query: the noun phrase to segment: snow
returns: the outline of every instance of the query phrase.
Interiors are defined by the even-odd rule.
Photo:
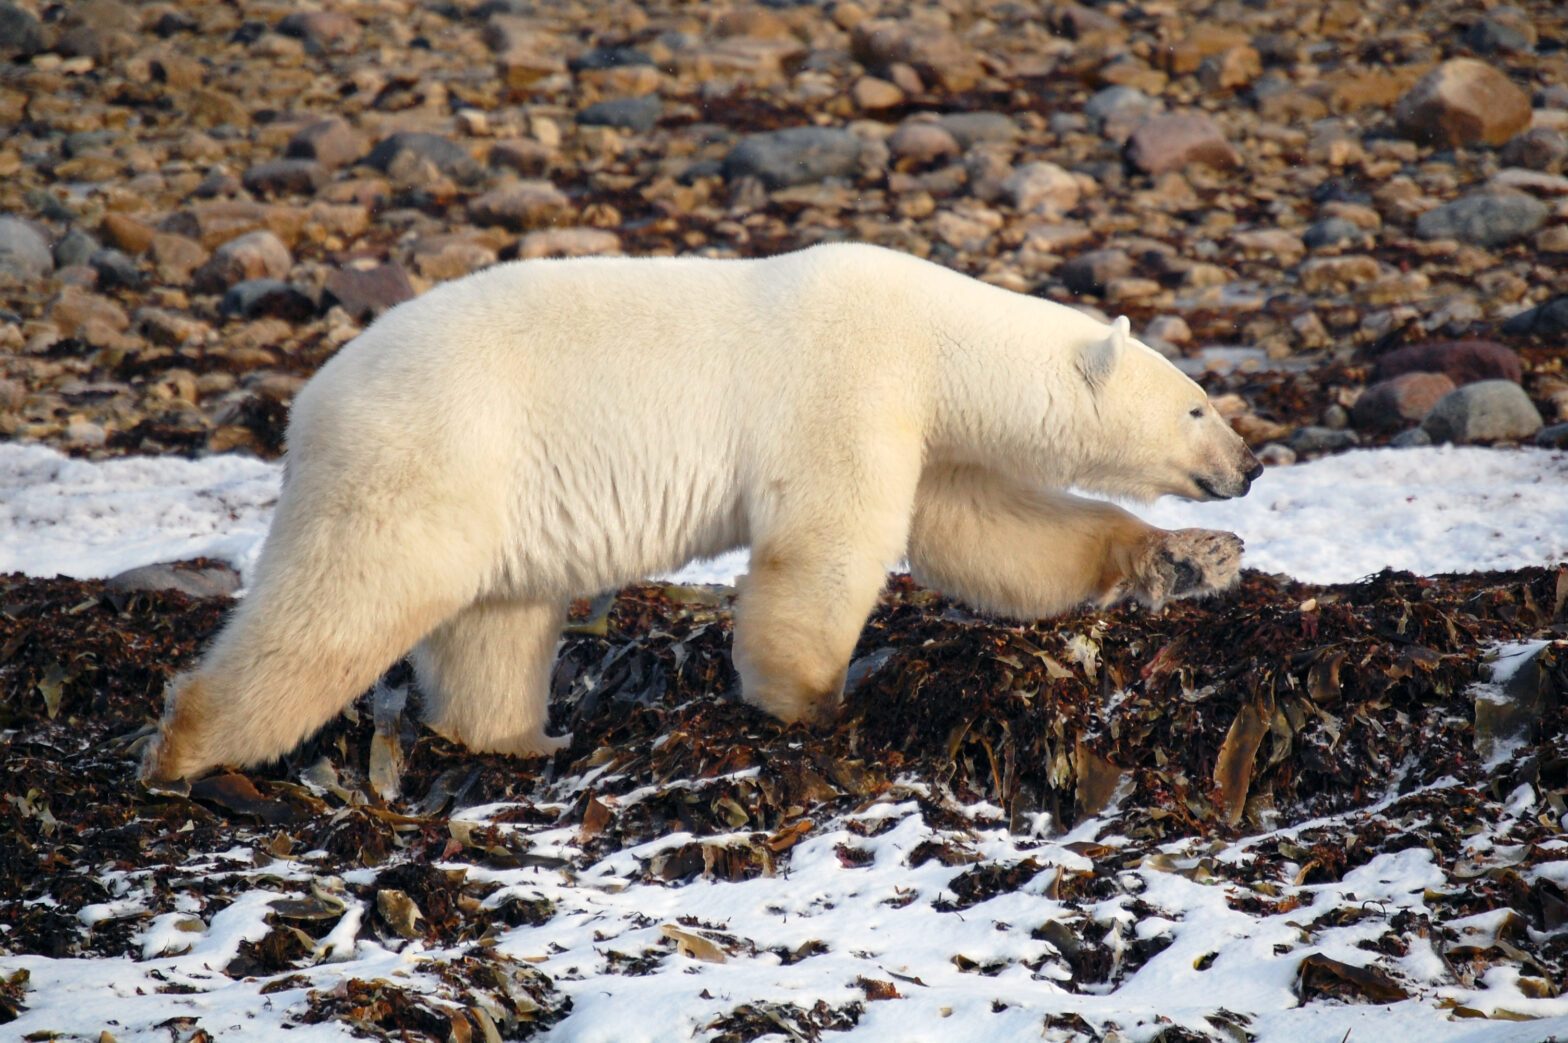
[[[1510,569],[1568,559],[1568,452],[1531,449],[1508,451],[1448,446],[1358,451],[1266,471],[1246,498],[1197,504],[1169,498],[1131,510],[1166,528],[1201,527],[1235,531],[1247,542],[1246,566],[1315,583],[1350,582],[1388,567],[1423,574]],[[95,462],[71,459],[45,447],[0,444],[0,572],[99,578],[151,562],[206,556],[228,560],[244,573],[253,567],[280,487],[281,465],[241,456],[126,458]],[[747,568],[744,550],[688,566],[671,578],[684,583],[730,583]]]
[[[1315,908],[1346,900],[1420,913],[1445,876],[1425,848],[1379,855],[1332,885],[1279,885],[1301,901],[1295,912],[1255,917],[1231,908],[1232,883],[1171,870],[1206,856],[1225,862],[1248,859],[1254,836],[1213,851],[1197,840],[1172,844],[1168,861],[1125,871],[1126,883],[1157,915],[1137,918],[1123,893],[1088,908],[1092,919],[1135,937],[1166,936],[1171,942],[1107,995],[1071,994],[1052,981],[1062,970],[1053,946],[1030,931],[1053,919],[1080,926],[1079,913],[1046,896],[1042,877],[956,914],[938,907],[958,869],[933,860],[911,869],[904,857],[915,845],[947,836],[923,819],[910,782],[854,815],[826,823],[794,847],[782,877],[665,887],[635,884],[639,848],[619,852],[572,874],[539,867],[469,871],[517,893],[552,900],[559,911],[544,927],[515,927],[497,940],[502,952],[535,962],[574,1001],[571,1014],[542,1038],[579,1043],[706,1038],[708,1026],[743,1002],[864,1002],[857,977],[893,983],[901,998],[867,1003],[853,1039],[971,1041],[1040,1037],[1045,1014],[1076,1011],[1095,1023],[1115,1021],[1129,1040],[1148,1039],[1169,1022],[1210,1033],[1216,996],[1263,1042],[1421,1038],[1426,1043],[1523,1043],[1568,1036],[1568,999],[1527,997],[1510,968],[1498,967],[1475,985],[1427,988],[1408,1001],[1383,1005],[1297,1004],[1293,976],[1308,952],[1360,966],[1372,958],[1358,943],[1378,936],[1382,918],[1304,933]],[[1246,499],[1212,504],[1161,502],[1137,511],[1160,526],[1225,528],[1244,536],[1249,566],[1314,582],[1344,582],[1390,567],[1428,574],[1536,566],[1568,559],[1568,455],[1550,450],[1419,449],[1360,451],[1266,472]],[[4,1032],[93,1040],[106,1027],[121,1041],[167,1039],[169,1018],[194,1017],[219,1039],[352,1039],[344,1025],[282,1023],[304,1009],[306,989],[328,989],[350,978],[394,977],[440,989],[424,968],[444,955],[413,942],[397,953],[356,937],[361,909],[351,903],[299,987],[261,995],[266,980],[232,979],[219,972],[243,940],[263,937],[268,903],[287,893],[257,886],[206,922],[174,912],[145,920],[141,961],[0,957],[0,976],[29,971],[28,1009]],[[280,466],[240,456],[80,461],[37,446],[0,445],[0,572],[99,578],[146,563],[206,555],[252,569],[280,486]],[[757,954],[713,964],[670,953],[645,977],[613,974],[604,953],[642,954],[661,945],[661,925],[692,916],[754,946]],[[1068,846],[1105,825],[1092,819],[1057,839],[1012,835],[999,826],[964,839],[987,858],[1080,870],[1087,860]],[[144,914],[136,882],[117,880],[113,900],[83,911],[92,922]],[[739,553],[689,567],[674,577],[683,582],[731,582],[746,566]],[[330,867],[316,855],[269,865],[268,887],[288,887]],[[1398,966],[1409,981],[1443,980],[1440,956],[1414,946]],[[1043,960],[1036,974],[1016,962],[992,978],[954,965],[955,952],[983,966],[988,959]],[[1529,1022],[1457,1020],[1439,1003],[1531,1015]],[[535,853],[572,852],[573,830],[559,828],[530,836]],[[1501,647],[1491,683],[1500,686],[1531,648]],[[814,941],[828,951],[789,965],[773,954]],[[1566,859],[1534,866],[1530,878],[1568,882]],[[1510,800],[1510,813],[1535,814],[1536,795],[1523,786]],[[846,844],[869,853],[865,863],[847,867],[835,849]],[[505,808],[470,808],[460,818],[481,823]],[[883,827],[869,838],[849,830],[851,818]],[[244,874],[230,865],[200,868],[205,875]]]

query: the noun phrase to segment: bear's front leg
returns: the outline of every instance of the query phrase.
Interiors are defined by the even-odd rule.
[[[1155,529],[1148,534],[1139,553],[1132,558],[1126,593],[1156,610],[1172,599],[1215,593],[1232,586],[1238,577],[1244,542],[1233,533],[1215,530],[1189,529],[1170,531]]]

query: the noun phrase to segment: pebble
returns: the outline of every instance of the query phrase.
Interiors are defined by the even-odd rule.
[[[364,137],[342,118],[332,117],[312,122],[298,131],[289,139],[285,149],[285,158],[312,159],[328,171],[351,165],[366,155],[366,145]]]
[[[1499,161],[1507,165],[1540,171],[1558,172],[1568,157],[1568,137],[1559,129],[1543,126],[1532,128],[1509,140],[1499,153]]]
[[[1096,294],[1103,293],[1106,287],[1112,280],[1130,275],[1133,269],[1132,259],[1126,251],[1112,248],[1104,248],[1084,252],[1072,258],[1062,265],[1058,272],[1059,277],[1071,293]]]
[[[886,144],[893,158],[915,166],[924,166],[960,155],[962,150],[957,140],[949,130],[934,121],[910,120],[900,125],[887,139]]]
[[[647,132],[656,125],[662,113],[663,104],[657,93],[639,97],[621,98],[596,102],[577,112],[576,121],[581,126],[608,126],[638,132]]]
[[[65,267],[90,263],[92,257],[101,247],[97,240],[79,227],[72,227],[53,247],[53,263],[59,267]]]
[[[722,169],[725,179],[732,182],[745,178],[756,178],[769,190],[818,182],[831,177],[849,178],[859,170],[863,146],[862,139],[851,131],[833,127],[797,127],[783,130],[748,135],[724,157]]]
[[[365,158],[365,162],[370,166],[388,173],[400,161],[422,161],[462,184],[471,184],[482,180],[483,169],[475,158],[463,147],[440,135],[424,132],[398,132],[390,135],[376,144]]]
[[[1242,163],[1240,157],[1213,120],[1202,114],[1171,114],[1154,117],[1138,125],[1127,139],[1126,156],[1130,163],[1149,174],[1157,174],[1182,169],[1195,163],[1217,168],[1237,167]]]
[[[1123,85],[1112,85],[1093,93],[1084,104],[1083,113],[1097,131],[1107,138],[1119,142],[1123,142],[1136,126],[1163,110],[1163,103],[1134,87]]]
[[[1396,448],[1406,448],[1426,446],[1433,444],[1432,438],[1424,428],[1418,426],[1401,431],[1390,439],[1390,446]]]
[[[1545,204],[1531,196],[1520,194],[1497,194],[1477,192],[1423,213],[1416,221],[1416,234],[1425,239],[1450,238],[1488,248],[1503,246],[1528,235],[1546,222],[1550,212]]]
[[[1543,448],[1560,449],[1568,449],[1568,423],[1558,423],[1543,428],[1537,433],[1534,439],[1535,444]]]
[[[1368,236],[1362,228],[1354,223],[1342,218],[1332,217],[1315,222],[1301,235],[1301,241],[1307,248],[1318,250],[1345,245],[1367,245]]]
[[[984,74],[977,55],[950,30],[934,24],[918,22],[911,19],[867,19],[857,23],[851,31],[851,55],[873,73],[895,79],[891,66],[904,65],[913,69],[925,85],[940,85],[945,91],[957,93],[973,89]]]
[[[1522,375],[1519,355],[1506,345],[1482,340],[1462,340],[1424,343],[1397,349],[1379,357],[1374,368],[1374,380],[1385,381],[1410,372],[1439,373],[1447,377],[1456,387],[1479,381],[1500,379],[1519,383]]]
[[[0,59],[8,60],[19,57],[28,57],[46,50],[50,43],[50,35],[36,16],[30,11],[11,2],[2,2],[0,6]]]
[[[1486,145],[1499,146],[1530,126],[1532,110],[1529,96],[1501,72],[1484,62],[1470,58],[1455,58],[1445,62],[1421,78],[1394,106],[1393,116],[1400,131],[1418,142],[1440,146]]]
[[[302,158],[286,158],[259,163],[246,170],[241,181],[247,190],[262,198],[292,195],[312,195],[328,182],[328,173],[325,167],[314,159]]]
[[[526,179],[494,189],[470,200],[468,213],[477,225],[497,225],[514,230],[525,230],[542,227],[558,222],[569,212],[571,205],[567,196],[548,180],[538,179]]]
[[[35,279],[53,272],[54,262],[47,240],[29,223],[14,217],[0,216],[0,276],[20,280]]]
[[[256,230],[227,241],[214,250],[208,261],[193,273],[192,282],[201,292],[220,293],[237,283],[259,279],[281,280],[287,277],[293,266],[293,258],[287,246],[270,230]]]
[[[1501,328],[1503,332],[1514,335],[1527,334],[1539,337],[1568,337],[1568,294],[1554,298],[1536,307],[1523,311],[1504,322]]]
[[[257,278],[243,281],[228,288],[221,298],[219,310],[222,315],[253,319],[270,316],[290,321],[304,321],[316,313],[315,302],[295,286],[274,278]]]
[[[1360,444],[1360,436],[1353,430],[1332,428],[1319,425],[1310,425],[1298,428],[1290,438],[1289,447],[1299,455],[1337,452]]]
[[[1514,441],[1529,438],[1543,427],[1542,417],[1518,383],[1507,380],[1486,380],[1457,388],[1437,403],[1421,426],[1436,443],[1451,442],[1462,444],[1505,440]]]
[[[955,138],[961,149],[967,151],[976,145],[986,144],[1007,145],[1016,140],[1020,134],[1019,126],[1011,117],[1001,112],[977,111],[944,114],[936,121]]]
[[[367,269],[348,267],[335,270],[325,279],[322,302],[324,307],[340,306],[357,321],[365,322],[399,303],[413,298],[416,293],[406,271],[396,263],[383,263]]]
[[[1395,430],[1424,419],[1438,402],[1456,387],[1454,381],[1442,373],[1411,371],[1375,383],[1366,388],[1356,400],[1351,412],[1351,419],[1359,430]]]
[[[1041,215],[1048,218],[1058,218],[1078,205],[1081,191],[1077,178],[1057,164],[1037,160],[1019,167],[1001,183],[1003,194],[1018,211]]]
[[[522,237],[518,246],[518,257],[525,259],[548,257],[574,257],[617,254],[621,252],[621,240],[617,234],[607,229],[575,227],[571,228],[555,228],[531,232]]]

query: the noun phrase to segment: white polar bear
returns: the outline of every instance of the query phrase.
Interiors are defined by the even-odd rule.
[[[736,606],[734,656],[745,700],[788,722],[832,716],[852,651],[889,566],[907,555],[916,577],[991,611],[1030,619],[1131,594],[1149,604],[1225,586],[1235,578],[1242,544],[1227,532],[1156,530],[1116,507],[1064,493],[1067,487],[1134,498],[1241,496],[1262,468],[1193,382],[1129,334],[1125,318],[1109,326],[1067,307],[1002,290],[909,256],[865,245],[824,245],[765,260],[591,259],[506,263],[444,285],[390,311],[323,367],[293,405],[284,489],[249,592],[197,668],[174,681],[143,775],[165,779],[275,759],[322,726],[411,648],[429,725],[477,750],[540,755],[567,741],[544,733],[552,658],[568,601],[749,543],[752,561]]]

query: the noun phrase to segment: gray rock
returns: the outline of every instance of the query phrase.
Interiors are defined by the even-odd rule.
[[[663,105],[658,95],[650,94],[645,96],[613,99],[598,102],[588,106],[576,114],[576,123],[586,126],[609,126],[636,132],[647,132],[655,126],[662,113]]]
[[[1558,423],[1541,429],[1535,436],[1535,444],[1545,448],[1563,449],[1568,448],[1568,423]]]
[[[1366,232],[1354,223],[1342,218],[1328,218],[1314,223],[1302,235],[1302,241],[1309,249],[1320,249],[1350,243],[1360,242],[1366,236]]]
[[[1493,16],[1484,18],[1471,25],[1464,35],[1464,43],[1478,54],[1491,54],[1499,51],[1528,52],[1535,48],[1536,34],[1527,17],[1515,8],[1502,8],[1499,13],[1505,13],[1504,17]]]
[[[1439,401],[1422,425],[1434,442],[1472,443],[1529,438],[1542,428],[1542,420],[1534,405],[1517,383],[1505,380],[1487,380],[1459,387]]]
[[[249,279],[282,279],[288,275],[293,265],[293,258],[286,245],[271,230],[259,229],[233,238],[217,247],[207,262],[193,273],[193,279],[198,291],[215,293]]]
[[[862,140],[851,131],[826,127],[798,127],[749,135],[726,154],[722,168],[725,179],[731,182],[748,177],[757,178],[768,190],[818,182],[831,177],[852,178],[858,171],[863,148]]]
[[[1104,88],[1089,97],[1083,111],[1096,131],[1115,141],[1123,141],[1143,121],[1163,111],[1164,104],[1134,87],[1123,85],[1116,85]]]
[[[1299,454],[1327,453],[1347,449],[1360,444],[1360,437],[1355,431],[1347,429],[1336,429],[1315,425],[1308,425],[1297,430],[1290,438],[1290,447]]]
[[[316,307],[314,301],[299,289],[278,279],[256,278],[237,283],[226,291],[220,301],[219,308],[221,314],[249,319],[272,316],[295,322],[304,321],[315,315]]]
[[[54,268],[54,261],[47,240],[29,223],[13,217],[0,217],[0,277],[8,276],[18,280],[30,280],[48,275]]]
[[[1507,334],[1528,334],[1540,337],[1568,336],[1568,295],[1563,295],[1521,312],[1507,320],[1501,328]]]
[[[1389,442],[1390,446],[1396,448],[1405,448],[1427,446],[1432,444],[1432,437],[1421,427],[1415,427],[1403,431],[1392,437]]]
[[[483,179],[483,169],[468,151],[456,143],[438,135],[424,132],[397,132],[380,141],[371,151],[364,161],[369,165],[386,173],[401,156],[409,154],[428,161],[443,173],[462,183],[472,183]]]
[[[1420,237],[1428,239],[1451,238],[1488,248],[1505,245],[1531,233],[1545,223],[1550,212],[1545,204],[1531,196],[1520,194],[1494,194],[1481,192],[1472,194],[1424,213],[1416,221],[1416,232]]]
[[[1500,152],[1499,159],[1505,166],[1516,166],[1539,171],[1554,171],[1560,168],[1568,157],[1568,138],[1560,130],[1544,126],[1530,129],[1511,139]]]
[[[146,279],[136,262],[119,250],[110,248],[96,250],[89,259],[89,264],[97,274],[98,286],[103,289],[130,288],[138,288],[145,284]]]
[[[232,595],[240,587],[240,575],[236,570],[222,563],[207,561],[203,562],[165,562],[130,569],[109,579],[106,586],[122,593],[140,592],[175,591],[193,598],[207,598]]]
[[[1081,253],[1065,262],[1057,272],[1069,291],[1075,293],[1102,293],[1110,280],[1131,274],[1133,268],[1132,259],[1125,251],[1112,248],[1102,248]]]
[[[50,45],[48,34],[38,18],[28,11],[11,2],[0,2],[0,59],[9,59],[15,57],[29,57],[47,49]]]
[[[628,47],[601,47],[590,50],[568,61],[568,67],[572,72],[593,71],[627,67],[657,67],[654,59],[644,52]]]
[[[1019,137],[1019,128],[1012,118],[1002,113],[981,111],[979,112],[952,113],[941,116],[936,122],[952,136],[963,150],[979,143],[1008,143]]]
[[[89,264],[94,254],[101,249],[101,244],[91,235],[78,227],[72,227],[55,245],[53,251],[54,264],[59,267]]]

